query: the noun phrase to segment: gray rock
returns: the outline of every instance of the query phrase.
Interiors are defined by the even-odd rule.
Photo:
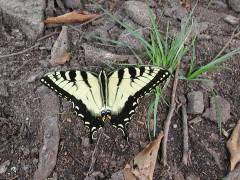
[[[10,161],[8,160],[6,161],[1,164],[0,165],[0,174],[4,174],[7,170],[10,164]]]
[[[63,0],[63,2],[67,8],[78,9],[78,8],[82,8],[82,5],[81,0]]]
[[[228,23],[232,25],[237,25],[239,22],[239,18],[235,17],[231,15],[226,15],[228,16],[224,17],[224,20]],[[239,3],[240,3],[240,2],[239,1]]]
[[[83,47],[85,55],[85,60],[90,62],[94,64],[97,64],[106,62],[110,61],[111,62],[127,62],[132,63],[136,62],[133,55],[121,55],[115,54],[100,48],[97,48],[93,46],[89,45],[85,43],[84,42]]]
[[[184,18],[185,20],[188,14],[187,10],[181,6],[180,1],[173,0],[169,0],[168,2],[170,6],[171,7],[168,7],[164,8],[164,15],[169,17],[173,17],[174,18],[182,21],[183,20],[184,22]]]
[[[150,26],[151,24],[151,23],[148,11],[148,7],[146,3],[138,1],[126,1],[123,6],[126,13],[133,21],[143,26],[143,27]]]
[[[188,93],[187,97],[188,99],[187,112],[190,114],[200,114],[202,113],[204,109],[203,94],[201,91],[194,91],[189,93]]]
[[[39,155],[39,161],[37,170],[34,172],[34,176],[33,179],[35,180],[42,179],[46,179],[52,172],[56,164],[58,148],[59,146],[59,139],[60,139],[58,122],[59,118],[59,103],[58,98],[47,90],[47,88],[43,87],[38,89],[38,93],[41,98],[41,112],[43,112],[42,122],[43,136],[43,144],[40,150]]]
[[[8,97],[9,95],[7,88],[7,87],[4,82],[0,82],[0,96],[4,97]]]
[[[44,27],[44,25],[42,21],[44,17],[44,11],[46,4],[45,5],[45,0],[37,0],[39,1],[31,0],[20,0],[22,1],[16,0],[7,1],[5,0],[0,0],[0,5],[3,15],[4,22],[8,23],[10,25],[19,27],[27,36],[29,38],[34,40],[43,33]]]
[[[203,117],[211,120],[212,121],[216,122],[221,121],[222,123],[226,123],[227,120],[231,117],[230,114],[230,103],[226,100],[220,96],[215,96],[210,99],[210,108],[206,109],[206,110],[203,115]]]
[[[240,1],[238,0],[229,0],[228,2],[230,7],[236,12],[240,12]]]

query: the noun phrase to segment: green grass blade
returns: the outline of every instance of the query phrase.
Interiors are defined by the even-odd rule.
[[[200,75],[204,73],[209,71],[209,70],[213,69],[217,66],[226,61],[233,56],[237,54],[240,54],[240,48],[236,49],[220,57],[217,57],[217,58],[213,60],[209,63],[201,67],[197,70],[192,73],[188,78],[189,79],[195,79]]]

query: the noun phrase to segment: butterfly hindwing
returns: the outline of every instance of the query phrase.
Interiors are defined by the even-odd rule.
[[[128,98],[128,101],[126,101],[125,105],[119,114],[114,114],[112,115],[111,124],[116,128],[119,130],[121,130],[123,134],[125,139],[127,140],[128,138],[127,127],[135,112],[136,107],[137,109],[138,103],[138,99],[137,99],[132,96]]]
[[[168,71],[158,67],[144,66],[139,67],[141,68],[134,67],[130,67],[118,70],[109,75],[108,87],[109,89],[109,106],[112,110],[112,118],[111,122],[113,125],[115,127],[122,130],[125,137],[126,137],[126,126],[135,112],[135,110],[138,105],[139,98],[143,97],[145,95],[150,92],[158,85],[163,82],[168,78],[170,74]]]
[[[82,117],[83,121],[84,121],[84,125],[88,127],[90,131],[91,138],[95,131],[103,126],[103,122],[96,117],[99,117],[100,110],[102,106],[102,99],[100,93],[100,88],[97,77],[91,73],[82,71],[71,70],[73,71],[62,71],[49,73],[40,79],[43,84],[44,84],[60,96],[64,98],[73,103],[74,110],[78,116]]]

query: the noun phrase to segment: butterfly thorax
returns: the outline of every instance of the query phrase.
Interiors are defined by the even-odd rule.
[[[111,118],[111,110],[109,109],[103,109],[101,112],[101,118],[103,122],[105,122],[109,120],[110,122]]]

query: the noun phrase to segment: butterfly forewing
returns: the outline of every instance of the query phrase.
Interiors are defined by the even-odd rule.
[[[135,112],[136,106],[137,108],[139,98],[150,92],[158,85],[163,82],[168,78],[170,74],[168,71],[158,67],[143,66],[139,68],[135,67],[130,67],[118,70],[113,73],[109,76],[108,86],[109,90],[109,95],[108,93],[109,98],[108,105],[112,110],[112,118],[111,122],[113,125],[115,127],[122,130],[126,136],[126,126]]]
[[[103,103],[99,84],[98,79],[95,75],[89,72],[72,70],[73,71],[62,71],[49,73],[41,78],[41,82],[47,86],[55,92],[60,96],[72,102],[74,108],[77,115],[83,118],[85,125],[90,129],[91,135],[99,128],[103,126],[103,122],[96,118],[100,116],[101,107],[103,107]]]

